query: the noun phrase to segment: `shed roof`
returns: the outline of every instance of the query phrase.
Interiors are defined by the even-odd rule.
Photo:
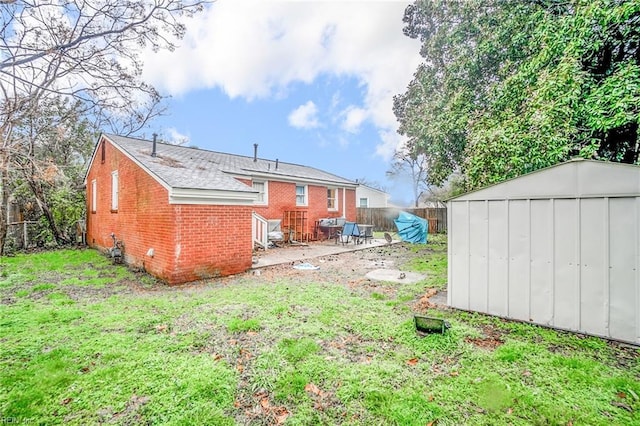
[[[545,168],[499,183],[464,194],[449,200],[454,202],[463,201],[518,199],[586,198],[601,197],[617,197],[640,196],[640,166],[605,161],[574,159],[569,161]]]
[[[255,162],[253,157],[230,154],[189,147],[174,145],[158,142],[155,158],[151,156],[152,148],[152,141],[110,134],[102,134],[110,141],[169,187],[202,190],[256,192],[251,188],[233,177],[260,177],[273,180],[285,180],[351,187],[357,186],[354,182],[330,173],[311,167],[277,161],[279,165],[276,169],[276,161],[259,158]]]

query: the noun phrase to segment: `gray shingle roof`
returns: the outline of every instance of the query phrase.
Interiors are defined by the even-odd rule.
[[[354,182],[324,171],[311,167],[283,162],[278,162],[278,169],[275,168],[276,160],[260,159],[254,162],[252,157],[223,153],[188,147],[174,145],[158,142],[156,158],[151,156],[152,148],[151,141],[109,134],[103,135],[171,187],[176,188],[253,192],[252,188],[240,182],[232,177],[237,175],[252,176],[265,176],[272,180],[291,180],[314,181],[320,184],[355,186]]]

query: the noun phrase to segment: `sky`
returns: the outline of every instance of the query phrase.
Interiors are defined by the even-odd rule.
[[[169,97],[166,103],[167,113],[152,123],[148,133],[156,132],[167,141],[182,141],[191,146],[235,154],[253,156],[253,143],[258,143],[258,157],[316,167],[351,180],[360,179],[383,186],[390,194],[393,203],[411,204],[410,182],[405,179],[389,179],[387,175],[395,149],[403,143],[392,108],[394,95],[404,92],[421,59],[419,55],[420,42],[404,36],[402,17],[408,1],[327,1],[217,0],[202,13],[186,21],[188,32],[175,51],[145,52],[143,78]]]

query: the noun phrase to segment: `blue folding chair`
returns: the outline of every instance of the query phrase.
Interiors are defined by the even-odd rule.
[[[343,245],[347,244],[351,239],[355,240],[360,237],[360,232],[357,223],[353,222],[345,222],[341,233],[339,237]]]

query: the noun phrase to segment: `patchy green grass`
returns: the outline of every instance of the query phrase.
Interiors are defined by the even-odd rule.
[[[260,324],[257,319],[253,319],[231,318],[228,322],[227,327],[229,332],[234,333],[244,332],[251,331],[257,331],[261,329]]]
[[[7,421],[43,424],[267,424],[424,425],[435,421],[439,425],[640,424],[640,371],[638,351],[596,339],[471,313],[432,309],[429,314],[447,319],[453,327],[444,335],[416,336],[410,306],[426,287],[442,287],[446,274],[446,243],[432,235],[427,246],[399,246],[405,269],[425,272],[427,279],[394,292],[360,293],[349,285],[349,280],[307,271],[260,277],[245,275],[183,288],[168,288],[143,275],[134,274],[90,250],[53,252],[0,259],[0,416]]]
[[[413,252],[414,256],[409,256],[407,260],[403,265],[405,269],[420,273],[427,275],[427,287],[435,288],[444,290],[447,286],[447,238],[446,234],[428,235],[428,244],[424,245],[420,244],[409,245],[409,250]]]
[[[130,279],[135,276],[124,266],[114,266],[105,256],[97,256],[94,250],[57,250],[33,254],[19,254],[13,257],[0,257],[0,288],[26,287],[35,292],[46,291],[56,288],[61,285],[99,287],[121,280]]]

